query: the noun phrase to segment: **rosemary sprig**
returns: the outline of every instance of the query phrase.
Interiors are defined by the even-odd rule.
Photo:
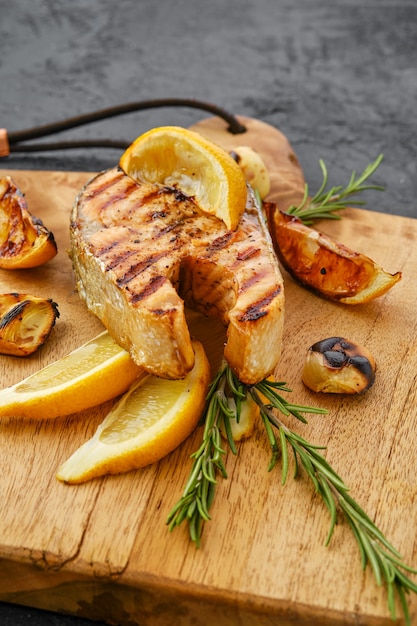
[[[220,430],[221,422],[225,421],[230,429],[230,415],[225,394],[225,390],[227,379],[226,368],[221,368],[211,384],[207,399],[204,430],[201,445],[191,456],[193,463],[190,475],[181,497],[169,514],[167,522],[171,530],[176,526],[180,525],[184,520],[188,521],[190,537],[199,548],[201,538],[203,523],[210,520],[209,511],[213,501],[217,484],[216,473],[220,473],[226,479],[227,473],[222,458],[226,452],[222,447]],[[236,449],[233,442],[231,449],[236,455]]]
[[[359,505],[348,493],[349,489],[343,480],[335,471],[320,452],[320,446],[313,445],[291,430],[280,420],[272,409],[280,407],[280,400],[266,406],[255,386],[247,390],[259,407],[264,424],[272,425],[278,430],[279,440],[271,428],[267,427],[272,453],[270,467],[276,465],[277,451],[282,455],[282,485],[286,482],[288,471],[288,448],[292,450],[295,466],[294,478],[298,475],[301,464],[329,511],[331,520],[325,544],[329,544],[337,522],[337,506],[339,506],[353,533],[359,548],[363,570],[370,563],[376,581],[379,586],[385,583],[388,593],[388,606],[392,620],[396,620],[395,593],[397,593],[401,603],[407,626],[411,624],[405,595],[411,591],[417,594],[417,584],[410,579],[405,572],[417,574],[417,570],[405,564],[398,552]]]
[[[223,458],[226,453],[221,444],[221,432],[222,424],[231,452],[238,453],[232,437],[231,419],[239,420],[241,404],[250,396],[258,406],[271,450],[271,457],[268,467],[269,472],[276,466],[280,457],[282,468],[282,484],[286,484],[289,468],[289,451],[293,453],[294,467],[294,479],[298,476],[302,467],[312,482],[317,493],[322,499],[330,514],[330,525],[325,544],[329,544],[338,520],[338,509],[342,512],[351,529],[359,548],[363,570],[370,563],[377,585],[385,584],[388,592],[388,608],[392,619],[396,620],[395,593],[399,598],[407,626],[411,626],[406,596],[410,591],[417,594],[417,584],[412,581],[406,573],[417,574],[417,570],[405,564],[400,555],[361,507],[348,493],[349,488],[320,452],[324,447],[311,444],[302,437],[288,428],[278,417],[277,410],[286,417],[292,416],[305,424],[304,413],[328,413],[325,409],[298,405],[288,402],[280,392],[291,392],[286,383],[264,380],[253,386],[242,385],[228,365],[223,365],[210,387],[205,415],[205,425],[201,447],[192,455],[193,464],[189,479],[181,497],[169,514],[167,522],[171,530],[186,520],[189,526],[190,537],[199,547],[204,523],[210,520],[209,510],[213,502],[218,474],[227,479]]]
[[[201,445],[191,456],[193,463],[190,475],[181,497],[168,515],[167,523],[171,530],[185,521],[188,521],[190,537],[199,548],[204,522],[211,520],[209,511],[213,501],[217,484],[217,474],[227,479],[227,473],[222,459],[226,453],[221,444],[221,428],[226,435],[228,445],[233,454],[238,454],[233,438],[231,424],[233,419],[239,422],[242,402],[246,400],[249,388],[241,383],[228,365],[223,365],[219,370],[209,389],[204,418],[204,428]],[[278,403],[282,412],[286,415],[291,415],[304,422],[303,412],[326,413],[325,409],[301,406],[290,403],[277,393],[280,391],[290,391],[285,384],[269,381],[264,381],[253,388]]]
[[[379,166],[383,158],[381,153],[374,162],[367,166],[361,175],[357,176],[355,171],[353,171],[350,179],[346,186],[334,186],[327,190],[328,180],[328,175],[327,168],[323,160],[319,161],[322,172],[323,178],[320,188],[312,198],[309,197],[309,187],[306,183],[303,199],[298,206],[292,205],[286,212],[300,218],[304,224],[309,225],[319,219],[340,219],[340,217],[336,212],[346,208],[346,200],[357,194],[367,190],[377,190],[382,191],[383,187],[376,185],[364,184],[376,170]],[[362,207],[365,203],[361,201],[350,200],[350,203]]]

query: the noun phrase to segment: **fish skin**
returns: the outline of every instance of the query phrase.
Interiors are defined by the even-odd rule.
[[[71,255],[78,292],[90,311],[97,316],[119,344],[130,352],[133,359],[151,373],[168,378],[181,378],[193,367],[194,357],[183,305],[219,319],[228,327],[224,356],[243,383],[254,384],[273,373],[281,355],[284,312],[284,294],[283,281],[264,220],[249,193],[247,208],[236,230],[231,231],[217,218],[203,212],[192,199],[173,187],[138,184],[116,167],[99,174],[89,181],[76,198],[70,221]]]

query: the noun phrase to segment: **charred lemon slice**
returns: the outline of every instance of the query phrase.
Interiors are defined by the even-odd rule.
[[[25,269],[39,266],[53,258],[57,253],[57,246],[53,234],[44,225],[41,220],[30,213],[24,196],[14,183],[9,176],[0,179],[0,268],[7,269]]]
[[[367,256],[352,250],[316,230],[304,225],[298,217],[290,215],[280,210],[273,203],[265,203],[265,210],[276,253],[284,268],[300,283],[326,298],[348,304],[360,304],[368,302],[384,294],[401,279],[401,272],[389,274]]]
[[[174,187],[188,196],[192,196],[202,210],[221,219],[229,229],[234,230],[237,226],[246,206],[247,194],[246,180],[242,170],[231,155],[223,149],[195,132],[179,127],[168,126],[155,128],[138,137],[127,149],[122,156],[119,163],[122,170],[134,180]]]
[[[0,353],[15,356],[27,356],[33,353],[45,343],[52,329],[59,314],[57,305],[51,300],[37,297],[26,294],[10,293],[0,295]]]

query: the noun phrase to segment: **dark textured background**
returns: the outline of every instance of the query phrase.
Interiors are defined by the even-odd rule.
[[[382,151],[385,157],[375,180],[385,185],[385,194],[367,194],[368,208],[417,217],[416,193],[417,97],[417,3],[413,0],[314,0],[227,0],[70,0],[0,0],[0,125],[14,131],[127,102],[151,98],[186,97],[212,101],[237,114],[253,116],[280,128],[289,138],[301,162],[312,191],[319,185],[321,174],[318,161],[322,157],[327,164],[333,184],[345,183],[353,169],[360,171]],[[189,125],[208,115],[188,109],[161,109],[124,116],[62,134],[59,138],[107,137],[131,140],[151,126],[169,124]],[[0,161],[2,168],[95,170],[115,163],[119,153],[113,150],[88,150],[13,156]]]
[[[0,0],[0,124],[11,132],[128,102],[156,98],[181,97],[211,101],[234,113],[255,117],[277,127],[288,136],[302,165],[312,192],[321,183],[320,158],[325,159],[333,185],[346,183],[352,170],[360,171],[382,151],[385,159],[372,180],[385,186],[385,193],[367,192],[368,209],[417,217],[417,2],[413,0],[255,0]],[[103,138],[131,140],[152,126],[170,124],[189,125],[208,115],[192,109],[161,109],[127,115],[79,129],[48,139]],[[101,149],[14,155],[0,161],[0,167],[14,169],[98,170],[115,164],[121,152]],[[0,625],[5,626],[86,626],[89,621],[0,604]]]

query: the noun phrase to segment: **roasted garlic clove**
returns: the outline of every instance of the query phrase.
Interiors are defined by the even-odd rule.
[[[252,398],[249,396],[241,402],[240,409],[239,422],[235,416],[229,420],[230,424],[231,434],[233,441],[237,442],[251,437],[254,430],[255,423],[259,416],[260,410],[258,406]],[[229,408],[234,415],[237,415],[237,410],[236,403],[234,398],[228,397],[227,402]],[[220,426],[220,431],[223,438],[227,441],[228,437],[224,420],[222,420]]]
[[[59,315],[57,304],[51,300],[33,296],[26,294],[9,293],[0,295],[0,354],[23,357],[32,354],[45,343]]]
[[[47,262],[57,254],[57,246],[52,232],[46,228],[41,220],[30,213],[24,196],[9,176],[0,179],[0,268],[7,269],[25,269],[39,266]]]
[[[255,150],[248,146],[240,146],[233,149],[230,153],[242,170],[248,183],[249,183],[254,190],[257,190],[261,198],[265,198],[268,194],[270,190],[270,179],[268,171],[262,157]]]
[[[314,344],[309,348],[304,365],[302,380],[307,387],[316,392],[354,394],[364,393],[374,383],[376,366],[374,358],[366,348],[341,337],[332,337],[320,341]]]

